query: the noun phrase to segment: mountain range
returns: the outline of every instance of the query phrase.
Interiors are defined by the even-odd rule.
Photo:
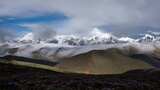
[[[94,28],[92,32],[89,35],[85,36],[68,35],[60,35],[52,36],[54,37],[46,40],[39,40],[41,39],[36,40],[34,39],[34,35],[31,31],[31,33],[28,33],[22,37],[15,40],[16,42],[27,43],[38,43],[43,42],[48,43],[68,45],[75,46],[91,45],[100,44],[109,44],[122,43],[139,42],[156,42],[160,41],[160,33],[158,32],[152,32],[150,31],[145,34],[138,34],[139,38],[132,38],[125,36],[127,37],[118,37],[110,33],[103,32],[97,28]]]
[[[111,33],[107,33],[103,32],[97,28],[94,28],[92,32],[86,36],[82,37],[74,35],[57,35],[52,37],[54,38],[50,38],[45,40],[38,40],[34,39],[34,34],[31,32],[24,35],[23,37],[15,39],[16,40],[11,41],[7,41],[3,43],[0,43],[0,56],[11,55],[15,55],[27,57],[42,57],[46,59],[50,59],[62,57],[71,56],[77,55],[82,53],[94,50],[104,50],[110,48],[116,48],[129,47],[131,46],[143,51],[143,50],[147,51],[148,50],[152,51],[154,49],[159,48],[160,38],[160,33],[158,32],[147,32],[146,34],[142,34],[138,35],[141,37],[137,38],[123,37],[118,37],[114,35]]]

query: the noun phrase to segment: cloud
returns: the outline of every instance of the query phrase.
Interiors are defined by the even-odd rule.
[[[56,32],[53,28],[53,27],[47,25],[41,24],[25,24],[27,25],[23,25],[23,27],[26,27],[32,30],[34,35],[34,39],[37,40],[45,40],[53,38],[55,36],[56,36],[57,33]]]
[[[65,33],[72,33],[76,32],[80,33],[89,32],[92,28],[97,27],[99,27],[107,25],[111,25],[130,26],[145,26],[156,27],[160,28],[160,12],[159,14],[160,6],[160,1],[158,0],[11,0],[13,1],[7,0],[1,0],[0,7],[0,16],[21,17],[27,17],[39,15],[44,15],[50,13],[60,12],[65,13],[63,14],[67,16],[71,19],[67,22],[66,22],[65,26],[61,28],[64,34]]]
[[[9,28],[2,28],[1,26],[0,31],[0,43],[7,41],[13,40],[14,39],[16,35],[13,31],[8,29]]]

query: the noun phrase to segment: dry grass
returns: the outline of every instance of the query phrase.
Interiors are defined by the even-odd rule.
[[[94,74],[118,74],[123,73],[130,70],[141,69],[145,69],[154,68],[153,66],[141,60],[135,59],[123,54],[121,50],[117,49],[108,49],[110,50],[93,51],[83,54],[79,55],[69,58],[65,58],[61,60],[60,65],[59,63],[56,67],[60,69],[60,70],[79,73]]]

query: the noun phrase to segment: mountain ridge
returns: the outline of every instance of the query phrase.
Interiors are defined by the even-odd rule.
[[[118,37],[114,35],[111,33],[103,32],[99,29],[98,28],[94,28],[87,36],[83,36],[69,35],[59,35],[53,36],[53,38],[48,39],[44,41],[43,39],[42,42],[39,38],[39,40],[35,40],[34,38],[34,34],[32,33],[31,32],[23,36],[23,37],[16,40],[17,42],[30,43],[36,43],[34,42],[38,43],[43,42],[48,43],[59,44],[57,45],[62,44],[67,45],[80,46],[87,45],[104,44],[109,44],[122,43],[139,42],[139,43],[144,42],[159,42],[160,40],[160,33],[158,32],[154,32],[148,31],[148,32],[144,34],[140,34],[139,36],[141,37],[137,38],[132,38],[127,36],[122,37]]]

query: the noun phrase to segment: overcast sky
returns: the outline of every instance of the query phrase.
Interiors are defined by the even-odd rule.
[[[143,31],[147,30],[147,27],[154,30],[159,31],[160,25],[160,0],[0,0],[0,30],[1,32],[5,32],[4,26],[5,27],[12,29],[12,31],[18,32],[23,32],[34,31],[34,33],[40,33],[38,32],[42,30],[36,30],[38,29],[34,27],[40,27],[45,30],[42,26],[46,27],[51,29],[45,29],[50,31],[49,32],[52,30],[62,33],[75,33],[79,34],[86,33],[90,32],[93,28],[97,27],[101,28],[106,31],[110,31],[119,32],[123,33],[136,31]],[[139,30],[138,27],[142,27]],[[2,34],[5,36],[5,33]],[[7,33],[9,33],[8,30]],[[109,27],[114,27],[112,28]]]

